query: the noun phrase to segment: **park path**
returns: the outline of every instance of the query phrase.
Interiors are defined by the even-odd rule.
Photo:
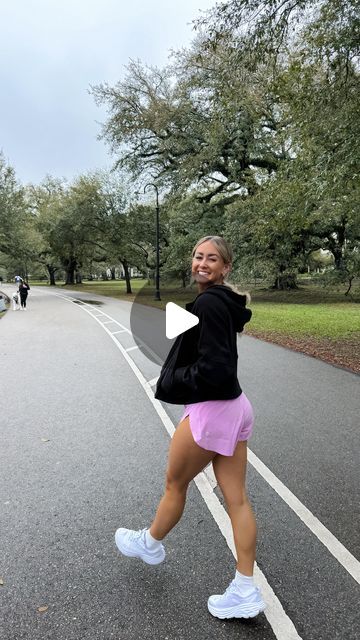
[[[167,538],[168,562],[156,569],[119,557],[113,543],[113,531],[120,525],[139,528],[148,524],[162,489],[169,438],[167,432],[180,416],[181,408],[167,405],[164,414],[153,405],[150,386],[160,367],[145,357],[130,334],[130,304],[92,295],[88,305],[89,295],[59,291],[60,297],[40,288],[31,290],[28,312],[8,312],[0,323],[2,385],[1,402],[0,555],[1,596],[0,631],[6,640],[29,638],[79,639],[116,638],[161,638],[170,640],[245,637],[290,640],[290,634],[306,639],[357,638],[359,590],[356,580],[359,556],[358,527],[358,377],[297,353],[244,336],[239,341],[239,378],[255,407],[257,426],[250,444],[249,491],[259,522],[258,566],[274,594],[268,614],[249,623],[217,621],[206,612],[207,595],[225,587],[233,571],[232,554],[225,541],[226,521],[221,514],[221,500],[209,472],[198,488],[192,486],[183,522]],[[146,321],[155,327],[151,347],[155,350],[159,311],[144,310]],[[325,526],[325,539],[322,530],[310,529],[315,522]]]

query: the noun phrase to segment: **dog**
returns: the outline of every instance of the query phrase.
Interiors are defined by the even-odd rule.
[[[19,294],[16,292],[15,291],[12,295],[13,312],[19,309],[20,309],[19,300]]]

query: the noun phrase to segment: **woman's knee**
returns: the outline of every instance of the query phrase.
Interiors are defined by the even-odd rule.
[[[189,483],[187,479],[179,477],[175,475],[168,469],[166,476],[165,488],[167,492],[172,492],[184,494],[187,490]]]
[[[231,511],[236,510],[245,506],[249,503],[247,495],[245,490],[240,489],[237,491],[225,492],[224,497],[226,505],[229,514],[230,516]]]

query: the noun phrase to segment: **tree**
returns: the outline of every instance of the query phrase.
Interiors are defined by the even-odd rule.
[[[67,187],[66,183],[51,176],[47,176],[40,185],[30,185],[28,188],[28,200],[33,213],[34,227],[40,238],[37,254],[36,261],[40,264],[45,267],[50,281],[50,285],[55,286],[56,282],[55,280],[57,271],[61,268],[61,262],[58,256],[55,252],[54,238],[56,238],[56,230],[61,214],[61,203],[65,196]]]
[[[106,218],[106,207],[100,179],[95,175],[83,175],[76,179],[70,186],[48,179],[39,188],[32,191],[33,205],[36,211],[36,224],[38,231],[42,234],[43,245],[39,253],[39,261],[45,263],[51,276],[61,266],[66,272],[65,284],[73,284],[81,282],[81,269],[91,261],[105,260],[105,246],[101,242],[102,233]]]
[[[200,201],[194,193],[183,199],[168,198],[166,204],[168,212],[168,247],[166,264],[162,274],[170,279],[179,278],[184,289],[191,281],[191,251],[200,237],[208,235],[222,235],[224,231],[224,205],[217,205]]]
[[[111,174],[102,172],[103,192],[106,204],[106,223],[102,230],[103,234],[103,241],[106,246],[108,259],[112,262],[120,262],[124,270],[126,285],[126,293],[132,294],[130,271],[131,266],[136,266],[139,270],[143,270],[144,264],[144,254],[138,250],[146,240],[147,235],[146,222],[141,214],[142,209],[130,204],[130,187],[124,174]]]
[[[28,221],[29,213],[24,196],[24,189],[17,180],[15,170],[6,161],[3,153],[0,153],[0,253],[15,258],[19,257],[20,246],[23,246],[22,238],[24,227]]]
[[[244,198],[242,202],[230,207],[226,215],[225,233],[231,239],[236,248],[236,254],[241,257],[239,267],[246,264],[246,271],[258,271],[257,263],[261,261],[262,269],[272,281],[272,286],[277,289],[290,289],[296,287],[296,275],[310,249],[311,244],[309,227],[310,223],[311,203],[304,207],[305,195],[302,182],[293,175],[289,176],[289,164],[292,171],[292,160],[286,165],[251,198]]]
[[[145,205],[137,202],[130,207],[127,213],[127,247],[130,252],[130,260],[141,272],[152,272],[155,277],[156,259],[156,238],[155,209],[154,205]],[[167,261],[169,252],[168,246],[169,244],[168,235],[168,213],[166,203],[161,202],[159,216],[159,244],[160,256],[159,267],[163,268]]]
[[[287,158],[253,196],[229,207],[227,228],[239,238],[243,255],[260,254],[275,278],[275,286],[288,286],[295,281],[295,273],[312,250],[322,248],[333,252],[336,270],[354,273],[354,268],[346,269],[346,261],[355,266],[359,248],[359,151],[355,142],[359,136],[359,77],[357,63],[359,51],[358,1],[342,2],[335,0],[307,2],[233,0],[216,8],[203,21],[210,35],[207,41],[209,50],[221,47],[237,38],[238,45],[229,51],[235,65],[247,64],[255,72],[262,67],[264,58],[273,70],[272,88],[283,117],[285,138],[289,153]]]
[[[354,255],[360,250],[360,219],[359,214],[360,188],[359,177],[360,157],[357,141],[360,134],[359,101],[360,81],[357,63],[359,48],[359,20],[355,8],[358,2],[337,2],[333,0],[321,3],[317,17],[302,31],[302,40],[289,57],[289,64],[280,81],[279,88],[283,98],[284,108],[292,124],[291,133],[303,171],[302,181],[307,192],[307,201],[312,200],[313,205],[312,226],[311,230],[314,238],[314,245],[332,251],[336,270],[347,272],[346,262],[355,265]]]
[[[118,156],[117,166],[129,170],[136,180],[141,176],[146,179],[150,172],[160,185],[168,187],[179,196],[195,191],[199,201],[228,203],[238,198],[243,191],[252,192],[257,186],[257,173],[266,174],[276,169],[279,163],[286,155],[281,114],[272,93],[266,66],[254,76],[246,67],[235,69],[231,67],[228,48],[219,48],[213,52],[203,48],[201,42],[195,43],[192,50],[178,54],[173,65],[162,70],[146,67],[139,62],[130,62],[127,78],[115,86],[100,85],[92,90],[97,102],[108,104],[110,116],[104,126],[102,136]]]

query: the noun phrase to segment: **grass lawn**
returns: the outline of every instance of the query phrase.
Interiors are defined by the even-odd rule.
[[[252,305],[253,315],[251,327],[259,331],[281,333],[286,335],[324,337],[330,338],[351,337],[356,333],[360,334],[360,307],[356,304],[327,303],[317,304],[283,304],[254,302]]]
[[[275,334],[282,334],[288,336],[308,336],[316,338],[341,339],[360,337],[360,297],[359,293],[354,294],[352,299],[345,297],[343,292],[333,291],[328,291],[321,287],[303,282],[298,290],[279,292],[257,287],[246,287],[252,296],[251,307],[253,315],[248,332]],[[58,289],[69,289],[113,297],[133,301],[136,296],[138,302],[164,309],[167,302],[171,301],[181,306],[194,299],[197,293],[195,286],[184,291],[176,286],[161,286],[161,302],[154,301],[154,289],[150,287],[145,287],[146,281],[133,279],[132,284],[133,295],[126,294],[125,281],[101,281],[85,282],[81,285],[74,285],[69,287],[57,284]],[[34,286],[44,283],[31,282]]]

